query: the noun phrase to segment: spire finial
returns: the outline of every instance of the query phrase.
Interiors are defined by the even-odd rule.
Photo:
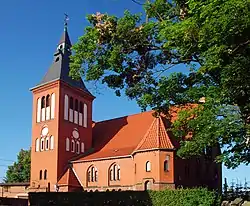
[[[64,29],[66,32],[67,29],[69,18],[67,14],[65,12],[64,15],[65,16],[64,19]]]

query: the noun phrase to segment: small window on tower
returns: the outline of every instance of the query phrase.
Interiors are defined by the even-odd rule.
[[[47,170],[45,170],[44,173],[44,180],[48,179],[47,178]]]
[[[79,112],[82,113],[83,113],[83,104],[84,103],[80,102]]]
[[[75,111],[78,111],[78,101],[79,100],[75,99]]]
[[[46,98],[46,107],[49,107],[50,105],[50,95],[47,95]]]
[[[73,97],[70,97],[70,109],[73,109]]]
[[[43,96],[41,100],[41,108],[45,108],[45,96]]]
[[[40,181],[42,178],[42,170],[40,170],[39,177]]]

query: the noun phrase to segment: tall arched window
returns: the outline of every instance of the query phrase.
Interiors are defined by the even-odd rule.
[[[69,138],[66,138],[66,151],[70,151],[70,142]]]
[[[41,111],[42,109],[41,115],[42,113],[41,121],[45,121],[45,116],[46,112],[45,105],[46,107],[45,102],[46,104],[45,100],[45,96],[43,96],[41,100]]]
[[[47,178],[47,170],[45,170],[44,173],[44,180],[48,179]]]
[[[35,142],[35,151],[38,152],[40,147],[40,141],[38,137]]]
[[[45,108],[45,97],[44,95],[41,99],[41,108]]]
[[[50,149],[53,150],[54,148],[54,136],[51,136],[50,139]]]
[[[88,105],[84,104],[84,115],[83,113],[84,117],[84,127],[87,128],[87,106]]]
[[[64,100],[64,119],[67,120],[68,120],[68,116],[69,110],[68,112],[69,108],[69,102],[68,95],[65,95]]]
[[[78,111],[78,101],[79,100],[75,99],[75,111]]]
[[[88,182],[97,182],[98,180],[98,172],[96,167],[95,166],[91,166],[91,168],[90,166],[87,172],[88,178]]]
[[[83,122],[83,104],[80,100],[79,107],[79,125],[82,126]]]
[[[55,94],[54,92],[51,96],[51,119],[54,119],[55,115]]]
[[[78,108],[79,110],[78,105],[78,101],[79,100],[75,99],[75,105],[73,106],[75,106],[74,110],[75,108],[74,115],[74,123],[77,124],[78,124]]]
[[[70,109],[73,109],[73,97],[70,97]]]
[[[149,172],[151,171],[151,164],[148,160],[146,163],[146,171]]]
[[[42,170],[40,170],[39,174],[39,178],[41,181],[42,177]]]
[[[116,164],[115,164],[111,165],[111,166],[109,170],[109,175],[110,181],[117,181],[117,180],[119,181],[121,177],[120,170],[120,166]]]
[[[71,151],[74,152],[75,152],[75,141],[73,139],[71,142]]]
[[[73,118],[74,114],[73,116],[73,108],[74,110],[73,103],[73,97],[70,97],[70,103],[69,108],[70,106],[69,115],[69,121],[72,122],[73,122],[74,119]]]
[[[38,98],[37,103],[37,122],[40,122],[41,116],[41,98]]]
[[[46,98],[46,120],[49,120],[50,118],[50,95],[47,95]]]

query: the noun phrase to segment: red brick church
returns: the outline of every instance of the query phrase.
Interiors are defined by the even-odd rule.
[[[161,116],[155,118],[152,111],[145,112],[118,118],[97,122],[92,121],[92,104],[95,98],[85,86],[82,80],[73,80],[69,75],[69,58],[71,54],[71,42],[66,27],[57,47],[52,64],[40,83],[31,89],[33,96],[33,105],[31,167],[31,174],[29,191],[74,191],[85,190],[89,191],[136,190],[159,190],[167,188],[202,186],[207,186],[211,188],[221,188],[221,165],[213,163],[212,158],[220,149],[213,148],[203,157],[184,160],[177,157],[176,152],[179,146],[167,128],[176,118],[179,108],[171,108],[172,119],[170,121]]]

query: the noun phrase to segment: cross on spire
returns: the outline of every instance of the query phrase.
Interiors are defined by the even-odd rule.
[[[66,32],[67,28],[69,19],[68,14],[64,13],[64,29]]]

